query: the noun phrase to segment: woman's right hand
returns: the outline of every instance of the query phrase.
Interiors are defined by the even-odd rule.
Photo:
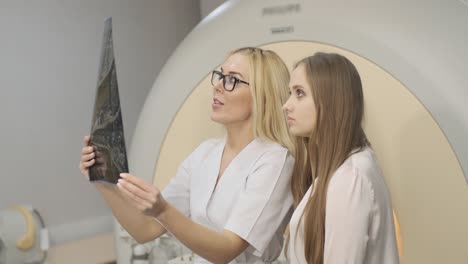
[[[89,146],[90,141],[90,137],[89,135],[84,137],[83,143],[83,147],[81,153],[80,165],[79,166],[81,173],[89,179],[89,167],[93,165],[95,162],[95,154],[94,150],[92,146]]]

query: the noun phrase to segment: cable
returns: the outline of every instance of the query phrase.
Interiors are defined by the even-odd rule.
[[[33,207],[33,213],[36,214],[36,215],[38,218],[40,222],[42,228],[45,228],[45,225],[42,217],[39,212],[35,209]]]
[[[43,253],[42,257],[39,263],[44,263],[46,259],[48,254],[48,234],[46,234],[47,230],[43,219],[39,212],[35,209],[33,207],[33,212],[37,217],[39,220],[41,227],[41,241],[40,239],[41,247]],[[45,238],[47,241],[47,246],[43,246],[44,241]],[[42,237],[44,236],[47,236],[46,238]]]

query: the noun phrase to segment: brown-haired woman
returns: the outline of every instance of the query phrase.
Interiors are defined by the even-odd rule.
[[[353,64],[343,56],[331,53],[317,53],[298,62],[294,68],[289,86],[291,95],[284,106],[288,116],[288,123],[291,134],[295,136],[297,141],[296,160],[291,184],[295,210],[290,223],[290,237],[288,251],[288,257],[292,263],[307,263],[311,264],[332,263],[399,263],[390,196],[374,153],[362,127],[364,108],[363,92],[359,74]]]

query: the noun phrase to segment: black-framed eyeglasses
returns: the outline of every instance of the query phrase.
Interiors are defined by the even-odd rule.
[[[211,81],[211,85],[216,86],[222,79],[223,87],[226,91],[233,91],[238,83],[243,83],[249,85],[249,83],[231,75],[224,75],[222,72],[214,70],[212,73]]]

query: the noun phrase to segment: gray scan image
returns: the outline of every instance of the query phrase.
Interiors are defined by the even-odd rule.
[[[125,143],[118,88],[118,84],[113,50],[112,31],[112,19],[108,18],[105,22],[105,25],[97,87],[91,131],[91,146],[93,146],[96,154],[95,158],[96,162],[90,169],[89,174],[90,181],[104,181],[116,184],[120,173],[124,172],[128,172],[128,166]]]

